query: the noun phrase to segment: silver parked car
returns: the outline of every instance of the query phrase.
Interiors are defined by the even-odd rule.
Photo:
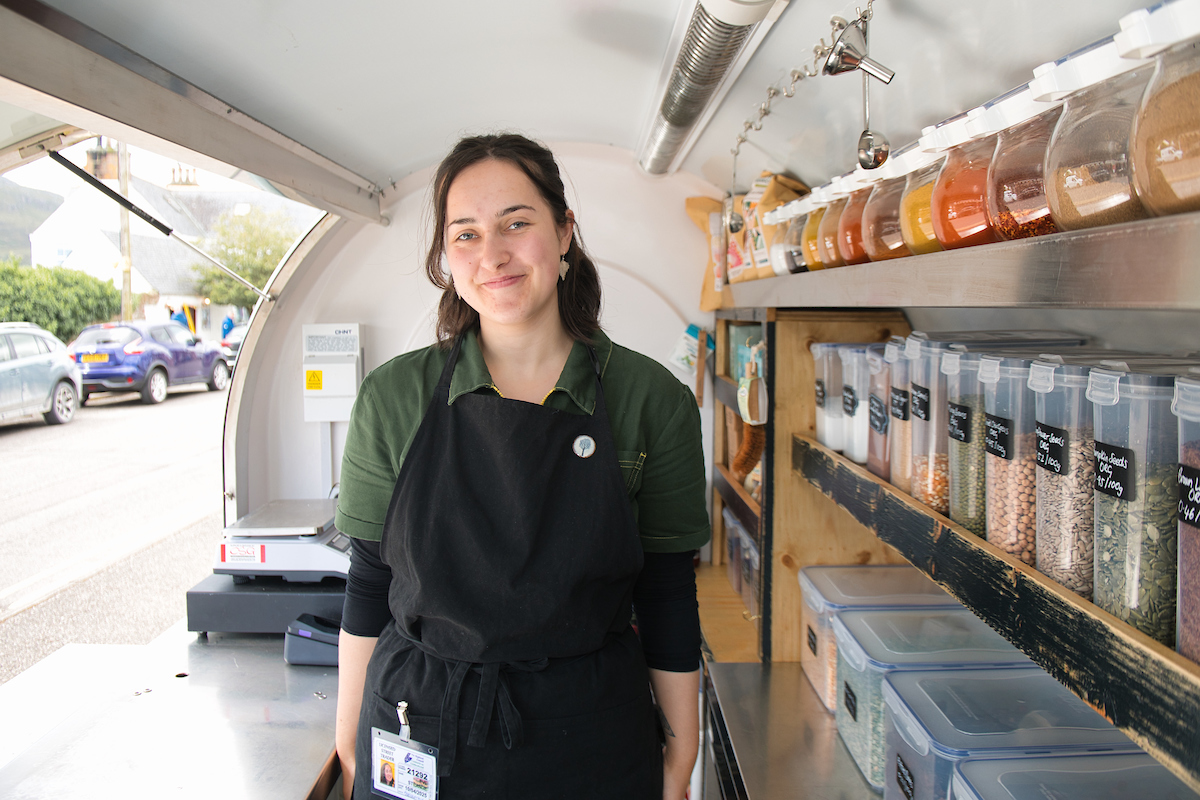
[[[71,421],[77,408],[81,387],[80,367],[70,356],[64,343],[45,330],[31,323],[0,322],[0,420],[41,413],[48,424],[61,424]]]

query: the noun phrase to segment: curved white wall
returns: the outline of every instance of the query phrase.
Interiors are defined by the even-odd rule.
[[[298,267],[272,308],[248,364],[241,363],[241,394],[230,410],[239,416],[237,440],[225,439],[238,452],[226,454],[226,491],[242,486],[235,504],[240,516],[274,499],[326,497],[329,488],[321,483],[321,426],[303,421],[301,357],[301,325],[308,323],[360,323],[367,371],[404,352],[433,342],[433,315],[438,295],[423,275],[422,262],[427,239],[427,192],[432,169],[427,169],[398,185],[385,211],[393,221],[388,228],[347,222],[329,234]],[[639,171],[629,150],[597,145],[554,144],[586,247],[599,265],[604,291],[603,328],[616,341],[664,362],[687,323],[709,324],[712,316],[698,311],[702,267],[706,260],[706,240],[687,217],[683,202],[691,195],[721,196],[717,187],[686,173],[653,180]],[[334,477],[336,481],[346,423],[334,424]],[[711,453],[711,399],[704,414],[706,449]],[[675,369],[680,379],[692,384],[694,379]]]

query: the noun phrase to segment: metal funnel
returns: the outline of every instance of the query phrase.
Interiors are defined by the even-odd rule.
[[[886,84],[890,83],[895,73],[873,60],[866,55],[867,49],[865,21],[858,19],[846,26],[834,44],[823,68],[823,73],[827,75],[836,75],[860,69]]]

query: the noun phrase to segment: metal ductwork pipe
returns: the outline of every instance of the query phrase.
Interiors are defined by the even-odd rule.
[[[712,100],[715,92],[725,79],[754,29],[766,17],[775,0],[700,0],[694,9],[664,92],[638,157],[638,163],[648,174],[664,174]]]

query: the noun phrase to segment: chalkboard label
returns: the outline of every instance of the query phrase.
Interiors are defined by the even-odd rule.
[[[890,389],[890,404],[891,416],[905,422],[910,419],[910,399],[909,392],[905,390],[894,387]]]
[[[869,415],[869,423],[872,430],[881,435],[886,435],[888,430],[889,420],[887,409],[882,398],[872,392],[868,397]]]
[[[896,760],[896,777],[897,783],[902,793],[907,800],[914,800],[914,779],[912,773],[903,760],[899,753],[897,753]]]
[[[1070,443],[1068,432],[1064,429],[1054,427],[1038,422],[1036,426],[1037,446],[1036,461],[1038,466],[1055,474],[1061,475],[1066,473],[1068,466],[1067,459]]]
[[[824,381],[818,378],[815,382],[815,390],[816,404],[817,408],[825,408],[826,393],[826,389]]]
[[[973,409],[966,405],[948,403],[948,434],[952,439],[969,444],[971,440],[972,417]]]
[[[1012,460],[1014,456],[1013,449],[1013,420],[989,414],[985,414],[985,447],[987,452],[1007,460]]]
[[[1095,489],[1114,498],[1130,501],[1134,499],[1135,464],[1133,450],[1095,441]]]
[[[1179,498],[1178,520],[1194,528],[1200,528],[1200,469],[1180,464],[1178,476],[1179,492]]]
[[[845,384],[842,391],[842,404],[845,415],[852,417],[856,415],[857,410],[859,403],[855,389]]]
[[[813,655],[817,656],[817,645],[818,641],[815,633],[811,626],[807,626],[807,640],[808,646]]]
[[[911,386],[912,393],[911,404],[913,417],[925,421],[930,421],[930,392],[928,388],[914,383]]]
[[[853,721],[857,722],[857,699],[855,693],[848,683],[844,681],[843,701],[846,709]]]

